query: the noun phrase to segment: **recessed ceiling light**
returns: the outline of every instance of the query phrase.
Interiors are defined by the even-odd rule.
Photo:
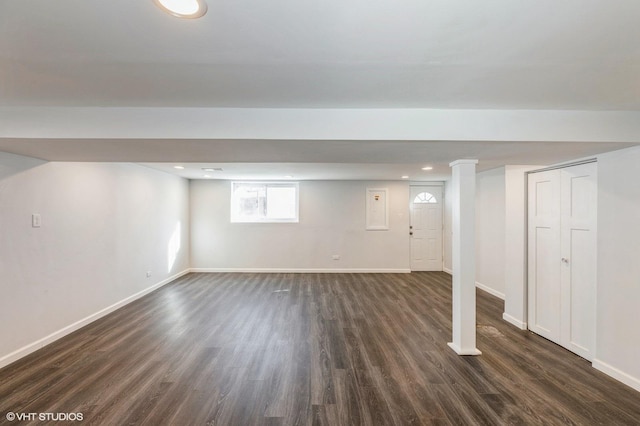
[[[422,170],[427,171],[431,170],[434,168],[430,166],[426,166],[422,168]]]
[[[404,175],[400,177],[403,179],[407,179],[410,177],[406,175]]]
[[[284,177],[284,178],[289,179],[293,178],[293,176],[291,175],[287,175],[285,176]]]
[[[207,11],[207,6],[204,0],[152,0],[156,5],[164,11],[176,17],[191,19],[202,17]]]
[[[210,178],[211,176],[212,175],[205,174],[204,177],[206,178]]]
[[[184,166],[177,165],[173,167],[176,169],[181,170],[185,169],[184,168]]]
[[[214,168],[202,168],[203,171],[208,172],[222,172],[223,170],[222,168],[216,167]]]

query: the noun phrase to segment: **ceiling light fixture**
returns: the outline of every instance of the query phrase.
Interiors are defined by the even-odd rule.
[[[204,0],[152,0],[157,6],[170,15],[181,18],[193,19],[201,17],[207,12],[207,6]]]
[[[207,174],[206,174],[202,177],[206,178],[210,178],[212,176]]]
[[[202,168],[203,171],[208,172],[222,172],[223,170],[222,168],[218,167],[208,167],[206,168]]]
[[[184,168],[184,166],[177,165],[173,167],[176,169],[181,170],[185,169]]]
[[[287,179],[291,179],[294,177],[291,175],[287,175],[283,177]]]
[[[403,179],[407,179],[410,177],[406,175],[404,175],[400,177]]]
[[[421,170],[427,171],[431,170],[434,168],[430,166],[426,166],[421,168],[423,169]]]

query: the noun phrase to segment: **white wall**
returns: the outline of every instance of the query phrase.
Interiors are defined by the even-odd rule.
[[[505,167],[494,169],[476,174],[476,285],[484,290],[504,299],[505,285],[504,271],[505,253]]]
[[[67,163],[43,163],[0,152],[0,248],[0,366],[7,364],[76,328],[94,314],[187,270],[189,266],[188,181],[133,164]],[[31,226],[32,213],[40,213],[43,225],[37,229]],[[174,250],[180,247],[171,266],[170,245]],[[179,243],[174,238],[178,224],[182,227]],[[151,271],[152,277],[146,278],[146,271]]]
[[[593,365],[640,391],[640,327],[638,327],[638,314],[640,310],[640,197],[640,147],[605,154],[598,157],[598,273],[597,298],[596,358]]]
[[[30,157],[23,156],[2,152],[0,150],[0,185],[4,178],[5,178],[24,171],[46,163],[46,161]]]
[[[480,288],[504,299],[505,285],[504,271],[505,241],[505,167],[495,169],[479,173],[476,176],[476,284]],[[452,252],[451,248],[452,230],[452,194],[451,181],[446,181],[445,186],[444,250],[444,270],[451,273],[452,268]]]
[[[443,268],[445,272],[452,273],[452,221],[453,207],[452,202],[453,194],[451,180],[447,180],[444,184],[444,196],[445,200],[444,211],[444,226],[443,243],[444,257]]]
[[[503,316],[505,320],[523,330],[527,329],[527,284],[526,280],[527,272],[527,171],[539,169],[544,166],[530,166],[512,165],[505,167],[505,256],[503,267],[505,282],[505,310]]]
[[[230,223],[230,181],[218,181],[196,180],[191,182],[192,267],[198,270],[375,270],[408,271],[410,258],[409,247],[409,187],[407,182],[319,181],[300,181],[300,223],[254,224]],[[367,187],[389,188],[390,214],[390,229],[386,231],[365,231],[365,191]],[[334,254],[340,255],[340,260],[331,260]]]

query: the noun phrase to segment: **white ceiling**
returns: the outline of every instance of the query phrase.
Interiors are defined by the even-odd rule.
[[[157,9],[151,0],[88,1],[84,0],[0,0],[0,107],[210,107],[255,108],[396,108],[588,110],[640,110],[640,0],[547,0],[525,1],[501,0],[402,0],[304,1],[208,0],[209,12],[199,20],[178,20]],[[332,159],[318,158],[312,151],[299,153],[294,160],[269,159],[270,145],[235,151],[234,164],[252,163],[244,173],[248,176],[258,163],[266,163],[264,179],[284,175],[272,165],[299,161],[317,169],[311,175],[323,175],[329,170],[337,176],[396,176],[402,168],[389,166],[386,173],[375,174],[379,164],[405,164],[409,170],[429,160],[442,169],[463,150],[460,145],[439,146],[435,140],[422,143],[423,157],[408,151],[402,161],[379,157],[376,150],[352,147],[358,155],[346,156],[336,147]],[[484,165],[522,164],[559,162],[621,147],[579,143],[529,146],[522,143],[495,147],[490,141],[473,145]],[[68,156],[52,155],[46,143],[28,145],[26,141],[4,139],[2,148],[10,152],[28,151],[37,158],[73,160],[74,152],[87,161],[117,161],[101,154],[112,149],[113,141],[106,140],[83,144],[72,141]],[[126,161],[174,163],[175,143],[166,143],[141,158],[127,148],[118,153]],[[215,149],[219,141],[211,141],[206,155],[198,157],[197,162],[223,162],[224,153]],[[390,151],[403,150],[397,143]]]
[[[148,167],[191,179],[204,179],[206,174],[212,179],[283,179],[289,175],[298,180],[330,180],[335,179],[358,180],[400,180],[402,175],[408,175],[410,180],[447,180],[450,175],[449,163],[462,158],[479,159],[478,170],[483,171],[506,165],[546,165],[593,156],[600,153],[628,147],[630,143],[592,142],[587,143],[569,142],[440,141],[357,141],[335,140],[219,140],[79,139],[0,139],[0,150],[51,161],[97,161],[138,162]],[[222,168],[223,172],[204,172],[202,168]],[[434,167],[429,171],[420,170],[426,166]],[[176,164],[185,167],[181,170],[175,169]]]
[[[525,1],[501,0],[351,0],[302,1],[298,0],[208,0],[209,12],[199,20],[180,20],[163,13],[149,0],[88,1],[84,0],[0,0],[0,70],[5,84],[0,88],[0,105],[287,107],[388,107],[528,109],[587,109],[640,110],[640,2],[636,0],[547,0]]]

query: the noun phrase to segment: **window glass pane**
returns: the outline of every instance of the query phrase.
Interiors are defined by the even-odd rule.
[[[422,192],[417,195],[414,199],[413,203],[437,203],[436,197],[432,194],[428,192]]]
[[[237,213],[240,218],[245,219],[258,218],[265,215],[266,207],[266,189],[262,186],[238,185],[234,192],[235,203],[237,207]]]
[[[296,216],[296,188],[292,187],[267,187],[267,196],[266,217],[273,219],[294,219]]]
[[[231,198],[231,222],[298,222],[298,183],[267,183],[253,182],[249,183],[239,182],[233,182]]]

